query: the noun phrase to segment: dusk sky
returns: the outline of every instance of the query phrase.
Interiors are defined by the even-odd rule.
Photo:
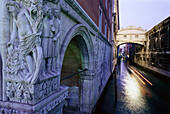
[[[121,27],[125,28],[130,25],[135,25],[137,27],[143,27],[141,28],[149,30],[153,27],[158,24],[165,19],[170,16],[170,0],[119,0],[119,5],[120,23],[120,27]]]

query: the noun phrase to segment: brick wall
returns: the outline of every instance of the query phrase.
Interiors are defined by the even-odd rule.
[[[109,6],[111,6],[111,3],[110,2],[114,0],[109,1],[111,0],[107,0],[107,9],[106,6],[106,0],[77,0],[77,1],[80,5],[85,11],[94,22],[99,28],[99,6],[101,7],[102,11],[102,33],[105,34],[105,19],[107,22],[107,33],[106,37],[108,37],[108,29],[112,29],[108,27],[109,23],[111,28],[111,17],[109,15],[109,11],[112,12],[111,10],[113,9]],[[107,17],[108,20],[106,20],[106,15]],[[110,11],[109,9],[110,8]]]

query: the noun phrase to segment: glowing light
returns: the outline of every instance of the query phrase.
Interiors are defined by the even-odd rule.
[[[125,89],[125,94],[124,92],[125,96],[124,100],[127,104],[127,106],[130,110],[134,110],[136,111],[142,108],[148,108],[144,106],[146,106],[146,102],[142,95],[139,84],[138,85],[137,81],[135,77],[126,76],[124,81],[125,81],[124,85]],[[134,108],[135,106],[135,110]]]
[[[146,85],[144,81],[132,70],[134,69],[131,69],[131,71],[134,75],[135,74],[136,77],[145,85]]]
[[[132,67],[129,66],[129,67],[132,71],[134,74],[137,74],[135,75],[143,83],[143,81],[140,79],[143,78],[145,81],[148,82],[150,85],[153,85],[149,80],[144,77],[141,73],[139,73],[138,71],[133,69]],[[139,75],[139,76],[136,75]],[[139,77],[139,76],[141,76]],[[142,77],[140,78],[140,77]]]
[[[153,85],[151,82],[144,77],[136,70],[134,71],[139,75],[146,81],[151,85]]]

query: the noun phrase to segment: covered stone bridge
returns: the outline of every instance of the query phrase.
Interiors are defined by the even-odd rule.
[[[117,47],[122,44],[133,43],[138,44],[143,46],[146,45],[146,40],[147,42],[146,38],[146,34],[145,36],[146,31],[147,30],[145,30],[140,27],[138,28],[134,26],[128,26],[127,28],[123,28],[120,30],[118,32],[116,36],[116,43]]]

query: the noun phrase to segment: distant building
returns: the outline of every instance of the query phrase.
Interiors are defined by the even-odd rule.
[[[112,43],[113,47],[113,58],[114,58],[112,62],[113,65],[117,64],[117,56],[119,55],[117,55],[119,52],[119,47],[117,47],[116,43],[117,45],[116,40],[116,35],[119,29],[120,29],[119,14],[119,0],[114,0],[114,7],[113,12],[114,10],[113,15],[112,21],[113,35],[113,39]]]
[[[146,45],[145,43],[143,50],[142,48],[137,51],[139,51],[136,55],[136,63],[156,72],[157,72],[166,76],[169,76],[170,78],[170,17],[168,17],[157,25],[152,28],[152,29],[147,32],[146,31],[146,36],[147,40]]]

